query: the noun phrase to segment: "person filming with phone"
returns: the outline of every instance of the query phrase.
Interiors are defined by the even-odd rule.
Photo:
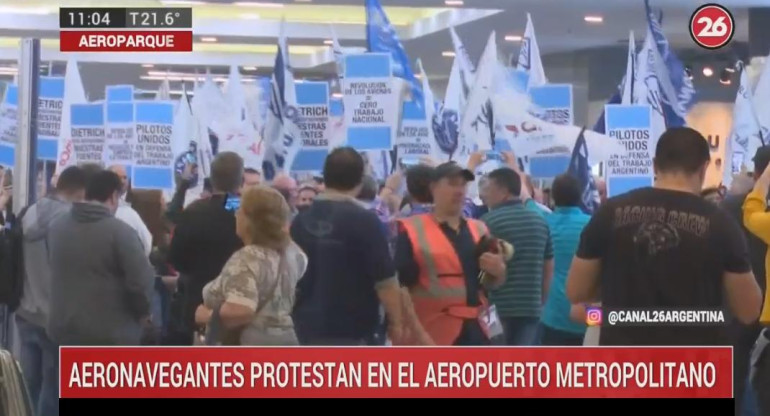
[[[237,236],[235,214],[240,204],[240,189],[242,184],[244,167],[240,156],[232,152],[220,152],[211,163],[211,181],[214,192],[210,197],[198,200],[187,207],[178,218],[169,250],[168,260],[180,274],[180,289],[183,300],[182,325],[185,339],[192,343],[195,330],[195,310],[203,302],[202,293],[204,286],[219,275],[228,259],[243,246],[241,239]]]
[[[464,218],[462,214],[468,183],[475,179],[473,173],[451,162],[437,166],[432,173],[430,187],[434,204],[433,211],[399,220],[399,233],[396,244],[395,257],[396,268],[402,288],[402,302],[406,307],[408,325],[412,339],[406,342],[422,345],[490,345],[492,338],[502,335],[501,325],[493,307],[488,307],[483,288],[500,286],[505,278],[505,258],[513,254],[513,248],[489,236],[486,226],[480,221]]]

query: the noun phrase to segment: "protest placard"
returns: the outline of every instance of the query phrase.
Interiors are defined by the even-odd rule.
[[[64,77],[40,77],[37,122],[38,133],[37,152],[38,159],[45,160],[56,160],[58,147],[58,142],[61,130],[62,112],[64,104],[65,81]]]
[[[175,159],[172,144],[172,140],[174,117],[174,102],[150,101],[144,102],[138,101],[134,104],[136,127],[136,141],[134,155],[134,167],[132,171],[132,183],[134,188],[141,189],[174,189],[174,178],[173,171]]]
[[[111,102],[105,104],[106,112],[105,135],[104,162],[107,166],[117,164],[127,166],[133,165],[134,157],[134,147],[136,143],[134,112],[134,102]]]
[[[15,145],[17,141],[17,128],[18,90],[16,85],[9,84],[6,89],[0,107],[0,165],[10,167],[14,166]]]
[[[568,84],[548,84],[538,87],[534,87],[529,90],[530,97],[540,119],[558,125],[574,125],[574,115],[572,85]],[[527,167],[531,176],[537,178],[552,178],[566,171],[570,161],[572,149],[560,147],[540,151],[536,154],[527,156]]]
[[[70,112],[70,126],[73,152],[76,163],[91,163],[102,164],[105,139],[104,130],[104,105],[101,103],[94,103],[90,104],[72,104]]]
[[[295,158],[291,168],[292,172],[322,172],[324,162],[329,150],[329,132],[328,125],[330,116],[329,105],[329,85],[325,82],[302,82],[295,85],[298,112],[297,125],[301,142],[301,147]]]
[[[134,100],[134,85],[112,85],[105,88],[105,100],[108,102],[129,102]]]
[[[414,101],[404,101],[402,108],[402,120],[397,142],[399,159],[413,160],[418,160],[421,158],[438,158],[435,140],[432,131],[432,120],[428,122],[426,114],[424,103],[418,103]]]
[[[391,75],[391,55],[380,53],[365,53],[345,55],[345,76],[343,80],[343,86],[345,117],[347,132],[347,145],[361,151],[370,150],[389,150],[393,148],[400,113],[401,91],[395,88]]]
[[[628,154],[621,156],[613,155],[605,163],[605,175],[607,179],[607,193],[610,198],[635,189],[651,186],[654,178],[653,161],[651,114],[651,107],[647,105],[605,105],[605,122],[607,135],[614,140],[619,140],[626,148]]]

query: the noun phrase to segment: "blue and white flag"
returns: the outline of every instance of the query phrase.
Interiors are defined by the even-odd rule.
[[[340,80],[344,75],[344,52],[340,44],[335,30],[333,26],[330,26],[330,29],[332,37],[332,49],[335,62],[337,70],[337,76]]]
[[[186,89],[183,84],[183,94],[176,106],[172,136],[172,152],[175,158],[174,167],[175,174],[181,175],[189,164],[198,165],[198,169],[192,180],[192,188],[197,187],[200,176],[202,172],[202,165],[203,160],[199,156],[196,126],[195,125],[196,121],[193,116]]]
[[[253,121],[247,106],[246,93],[238,67],[231,66],[224,97],[227,108],[227,118],[212,121],[209,125],[219,139],[217,151],[221,152],[228,151],[238,153],[243,159],[245,167],[257,169],[262,165],[262,158],[258,150],[259,135],[256,126],[258,122]]]
[[[442,159],[465,160],[469,157],[470,153],[462,154],[456,151],[462,148],[469,150],[473,148],[472,144],[459,145],[459,134],[461,117],[464,109],[465,95],[461,72],[460,64],[456,56],[451,69],[445,94],[443,103],[440,103],[433,121],[433,129],[437,144],[442,154]]]
[[[622,92],[621,99],[621,104],[632,104],[634,101],[634,88],[636,80],[637,62],[636,45],[633,30],[629,34],[629,40],[626,72],[620,86],[619,90]]]
[[[741,171],[741,163],[749,171],[753,170],[753,158],[757,149],[764,145],[760,136],[761,128],[754,107],[754,102],[749,81],[743,64],[739,62],[738,67],[741,71],[739,88],[737,92],[733,113],[733,121],[730,135],[728,138],[725,153],[725,161],[723,169],[723,185],[727,186],[731,184],[733,175]]]
[[[294,79],[290,69],[288,59],[289,55],[282,24],[282,28],[278,46],[271,85],[271,99],[262,137],[265,146],[262,167],[264,178],[269,181],[273,179],[277,173],[289,169],[301,145],[296,124],[298,114]]]
[[[765,60],[763,68],[756,85],[754,92],[754,107],[762,132],[762,137],[765,143],[770,143],[770,55]]]
[[[167,76],[161,83],[157,92],[156,93],[155,100],[163,101],[167,101],[171,100],[170,91],[170,82]]]
[[[691,78],[686,75],[684,65],[671,48],[660,23],[660,18],[650,9],[649,0],[645,0],[645,10],[649,27],[657,50],[659,59],[655,61],[656,65],[655,70],[659,79],[661,91],[663,92],[664,103],[672,108],[666,112],[669,127],[683,126],[685,116],[695,103],[696,92]]]
[[[518,157],[531,156],[541,151],[560,147],[568,149],[573,149],[582,128],[571,125],[560,125],[549,122],[531,113],[532,104],[527,93],[516,89],[510,83],[500,82],[492,95],[492,99],[495,119],[497,124],[495,144],[497,150],[513,150]],[[612,155],[626,155],[626,149],[619,141],[611,140],[607,136],[590,131],[584,131],[583,135],[588,149],[589,162],[592,166],[606,160]],[[562,173],[568,168],[569,158],[560,167],[561,171],[554,174]],[[508,149],[503,149],[506,144]]]
[[[637,61],[637,68],[634,89],[634,97],[633,104],[649,105],[652,111],[651,118],[651,128],[653,142],[653,146],[655,146],[659,137],[664,133],[667,128],[683,124],[677,123],[670,125],[667,124],[664,98],[664,94],[661,89],[660,83],[661,77],[658,71],[659,67],[660,56],[655,46],[651,29],[649,29],[642,48],[639,53]]]
[[[206,131],[216,125],[217,123],[230,118],[229,106],[222,91],[214,81],[212,76],[208,70],[201,85],[196,86],[191,104],[193,116],[200,120],[206,128]]]
[[[239,123],[247,120],[246,101],[245,91],[243,87],[241,74],[237,65],[231,65],[230,68],[224,98],[228,106],[228,114],[230,119],[225,121],[228,123]]]
[[[461,146],[473,146],[479,150],[486,151],[493,148],[496,127],[492,102],[492,93],[497,76],[499,63],[494,30],[490,35],[484,51],[480,60],[471,92],[462,115],[459,140]],[[474,149],[460,148],[460,155],[469,154]],[[459,164],[468,161],[458,159]]]
[[[379,0],[366,0],[365,5],[366,9],[367,23],[366,27],[368,52],[387,53],[391,55],[392,74],[395,77],[404,79],[409,84],[411,92],[411,99],[419,103],[422,101],[422,95],[421,86],[416,78],[410,65],[408,56],[405,51],[395,31],[381,5]]]
[[[418,163],[421,158],[437,159],[440,153],[436,148],[436,143],[433,131],[433,118],[435,110],[435,106],[427,75],[420,60],[418,60],[418,67],[421,73],[422,85],[425,101],[424,105],[418,105],[413,101],[404,102],[402,108],[402,119],[397,142],[398,156],[399,160],[407,160]]]
[[[462,94],[459,108],[464,108],[466,100],[470,93],[475,79],[476,68],[468,53],[462,41],[457,34],[453,27],[450,27],[450,33],[455,53],[454,63],[452,64],[457,66],[457,75]],[[455,70],[453,65],[453,71]]]
[[[600,202],[600,198],[593,176],[588,157],[588,149],[584,135],[585,127],[580,133],[575,144],[567,172],[579,180],[582,192],[580,207],[586,214],[591,215],[598,209]]]
[[[538,44],[536,39],[534,27],[530,14],[527,12],[527,23],[524,36],[522,40],[520,52],[517,64],[517,70],[527,75],[527,88],[538,87],[548,83],[547,79],[545,75]]]
[[[70,58],[67,63],[65,77],[64,95],[60,131],[57,143],[57,153],[56,173],[60,173],[64,169],[72,165],[77,163],[72,145],[72,140],[70,124],[71,120],[70,112],[72,103],[86,103],[86,97],[77,62]]]

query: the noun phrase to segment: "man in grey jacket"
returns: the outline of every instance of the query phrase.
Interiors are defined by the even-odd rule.
[[[45,416],[58,414],[58,346],[47,337],[45,329],[49,315],[50,300],[51,272],[47,240],[52,223],[69,211],[73,202],[78,202],[84,199],[87,176],[83,170],[77,167],[69,167],[62,172],[57,182],[55,193],[45,197],[29,207],[22,219],[24,262],[25,275],[23,285],[23,295],[15,316],[21,346],[19,359],[33,406],[37,415]]]
[[[144,325],[149,324],[150,304],[155,275],[138,235],[131,227],[113,216],[119,205],[121,180],[114,172],[103,171],[96,174],[89,182],[86,189],[86,201],[74,204],[71,212],[55,222],[49,236],[49,245],[51,252],[51,267],[53,272],[52,301],[48,327],[48,335],[60,345],[139,345]]]

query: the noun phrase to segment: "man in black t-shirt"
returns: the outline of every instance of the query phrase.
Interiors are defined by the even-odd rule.
[[[666,131],[658,141],[654,162],[656,181],[654,187],[639,189],[608,200],[593,217],[582,233],[580,245],[568,275],[567,296],[575,304],[601,301],[604,309],[718,309],[726,305],[736,318],[748,324],[758,318],[761,302],[761,294],[752,272],[745,238],[740,229],[727,213],[699,196],[710,160],[709,146],[702,135],[690,128],[673,128]],[[600,345],[729,345],[724,324],[691,326],[657,324],[653,326],[602,326]]]
[[[326,159],[323,172],[326,190],[316,198],[310,208],[300,212],[291,225],[291,237],[308,256],[308,268],[298,284],[293,315],[297,335],[302,345],[362,345],[375,344],[380,322],[379,308],[381,303],[387,315],[391,339],[400,339],[402,330],[401,307],[401,293],[386,237],[379,219],[366,205],[356,199],[360,192],[364,173],[364,160],[356,150],[343,146],[331,152]]]
[[[211,180],[214,191],[211,197],[201,199],[189,205],[179,216],[169,249],[168,260],[181,275],[178,290],[183,298],[179,334],[183,344],[192,343],[195,326],[194,321],[195,310],[202,302],[202,289],[209,282],[218,276],[225,264],[232,254],[244,245],[236,234],[235,214],[232,206],[228,207],[226,203],[228,196],[237,197],[243,178],[243,162],[240,156],[232,152],[223,152],[218,154],[211,164]]]

